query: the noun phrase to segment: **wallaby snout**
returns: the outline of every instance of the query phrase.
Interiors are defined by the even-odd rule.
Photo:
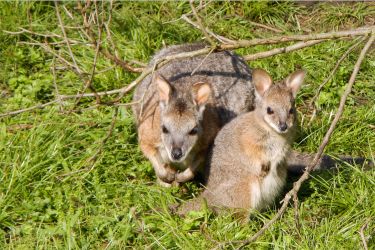
[[[173,148],[171,154],[174,160],[179,160],[183,155],[181,148]]]
[[[288,126],[286,123],[287,122],[279,122],[279,127],[280,131],[285,132],[287,130]]]

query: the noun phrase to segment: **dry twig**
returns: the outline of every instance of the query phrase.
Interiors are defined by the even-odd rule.
[[[52,62],[52,66],[51,68],[53,76],[53,82],[55,90],[55,96],[57,97],[55,97],[60,107],[60,111],[63,111],[63,104],[61,99],[59,90],[58,89],[56,77],[56,72],[55,57],[54,57]]]
[[[364,224],[360,229],[359,232],[363,246],[364,250],[368,250],[368,248],[366,238],[364,234],[364,229],[365,231],[371,219],[369,217]]]
[[[201,19],[197,12],[197,11],[194,6],[194,0],[191,0],[189,1],[191,9],[195,17],[200,28],[199,28],[204,34],[207,40],[210,44],[213,47],[211,48],[216,48],[216,43],[212,39],[208,33],[206,28],[205,28]]]
[[[350,30],[341,31],[337,31],[325,33],[316,34],[302,35],[280,36],[271,38],[260,39],[244,40],[240,40],[233,44],[223,44],[218,46],[218,50],[230,50],[257,45],[275,44],[278,43],[296,41],[322,40],[323,39],[334,39],[346,37],[350,37],[361,36],[366,35],[375,31],[375,26],[370,26],[368,27],[363,27]]]
[[[255,54],[243,56],[246,61],[250,61],[264,58],[272,56],[279,54],[286,53],[297,50],[307,47],[315,45],[325,41],[327,40],[310,40],[312,41],[301,42],[285,47],[272,49],[272,50],[261,52]]]
[[[359,46],[359,44],[363,42],[363,41],[367,38],[363,37],[349,48],[341,57],[337,62],[335,66],[329,75],[322,84],[320,84],[317,90],[315,95],[312,99],[310,103],[310,107],[313,107],[315,102],[319,95],[322,89],[329,80],[331,80],[334,75],[342,62],[347,57],[349,53]]]
[[[227,43],[232,44],[230,43],[235,43],[235,41],[222,36],[216,34],[212,31],[206,27],[203,27],[207,33],[216,39],[220,42],[223,43]],[[184,14],[184,15],[181,16],[181,18],[194,27],[198,29],[199,29],[203,28],[201,27],[196,23],[191,20],[188,16]]]
[[[69,40],[66,34],[63,22],[61,18],[57,1],[55,1],[55,5],[56,15],[58,18],[59,23],[61,31],[62,31],[63,37],[66,43],[68,50],[69,53],[73,62],[74,66],[79,74],[82,74],[82,72],[80,68],[79,68],[72,51],[71,48]]]
[[[95,53],[93,63],[92,69],[89,80],[87,80],[81,94],[80,95],[75,102],[75,104],[72,109],[72,111],[79,102],[81,100],[82,96],[85,92],[87,88],[90,88],[93,92],[96,98],[96,102],[99,103],[101,103],[101,99],[99,95],[97,94],[95,89],[93,88],[92,84],[95,74],[97,62],[98,57],[100,48],[101,41],[102,29],[100,25],[99,24],[98,11],[97,6],[95,1],[95,12],[97,16],[97,20],[99,28],[98,29],[98,37],[97,41],[95,38],[92,42],[95,49]]]
[[[300,224],[299,219],[300,219],[298,207],[298,194],[296,191],[293,195],[294,209],[294,218],[297,231],[297,232],[300,236]]]

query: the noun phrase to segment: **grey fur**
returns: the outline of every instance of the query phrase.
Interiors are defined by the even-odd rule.
[[[213,97],[215,104],[215,108],[220,116],[221,124],[225,124],[230,120],[239,114],[250,110],[254,108],[254,91],[251,82],[251,71],[245,61],[239,56],[232,52],[224,51],[225,52],[213,53],[208,56],[204,55],[191,58],[178,59],[171,62],[157,70],[160,74],[174,86],[182,99],[190,99],[190,95],[186,95],[194,82],[205,82],[210,83],[213,88]],[[155,55],[148,66],[153,68],[155,61],[166,56],[180,53],[193,51],[204,48],[204,44],[199,43],[195,44],[188,44],[171,46],[160,51]],[[155,86],[151,82],[152,77],[150,74],[140,83],[135,92],[133,98],[134,102],[142,99],[144,93],[146,93],[142,102],[146,104],[156,92]],[[133,112],[138,120],[141,109],[141,104],[136,104],[132,106]],[[196,69],[194,76],[190,74]]]

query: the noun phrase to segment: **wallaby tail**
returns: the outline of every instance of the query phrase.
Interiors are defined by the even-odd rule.
[[[346,162],[344,163],[364,165],[369,168],[374,167],[374,161],[362,157],[340,156],[336,157],[332,157],[324,154],[322,158],[319,162],[316,167],[313,171],[320,170],[325,170],[335,168],[341,163]],[[305,168],[314,160],[315,154],[311,154],[301,153],[293,150],[289,155],[287,159],[287,166],[288,172],[296,174],[300,174],[304,172]]]

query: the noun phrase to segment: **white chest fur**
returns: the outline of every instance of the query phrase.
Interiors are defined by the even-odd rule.
[[[271,138],[267,141],[266,158],[270,163],[270,167],[269,171],[265,177],[259,179],[259,182],[252,184],[251,189],[251,203],[253,208],[257,209],[261,209],[271,204],[279,193],[280,193],[285,183],[286,176],[285,171],[277,168],[283,168],[284,160],[286,156],[289,146],[286,140],[280,137]]]

